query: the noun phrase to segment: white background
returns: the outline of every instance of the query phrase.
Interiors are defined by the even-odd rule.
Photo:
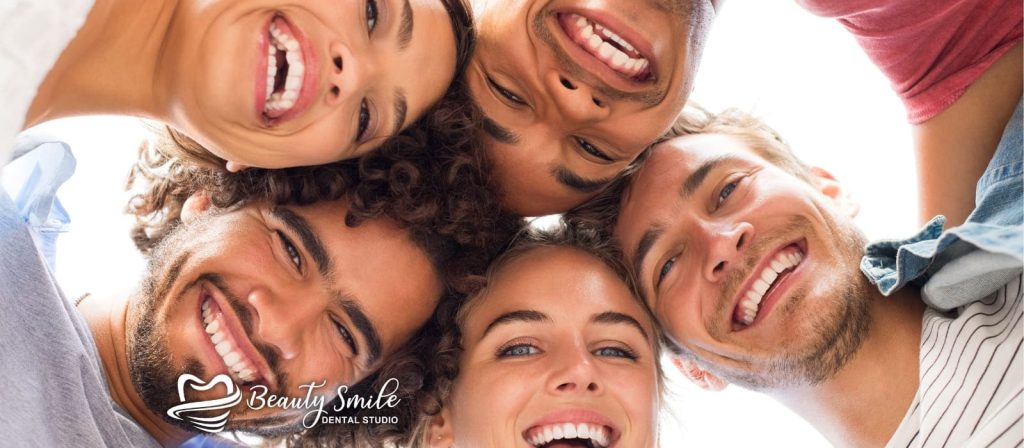
[[[733,106],[754,112],[782,133],[798,154],[808,162],[828,169],[862,201],[858,221],[871,238],[906,236],[916,230],[916,185],[909,129],[901,105],[882,76],[837,22],[812,16],[790,1],[728,0],[713,27],[692,98],[711,111]],[[126,199],[121,188],[137,147],[147,132],[138,119],[118,117],[94,117],[56,121],[43,126],[72,145],[79,162],[77,173],[59,193],[73,219],[72,230],[60,238],[57,275],[68,296],[132,289],[143,266],[126,233],[131,221],[121,213]],[[796,416],[768,398],[733,387],[721,393],[702,392],[674,374],[670,376],[671,396],[661,427],[663,446],[821,446],[827,443]]]

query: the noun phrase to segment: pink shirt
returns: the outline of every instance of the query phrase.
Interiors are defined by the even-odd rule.
[[[910,123],[916,124],[926,121],[943,111],[957,100],[971,84],[1004,54],[1022,40],[1022,0],[796,0],[799,4],[817,16],[835,18],[851,32],[871,59],[889,79],[894,90],[904,102]]]

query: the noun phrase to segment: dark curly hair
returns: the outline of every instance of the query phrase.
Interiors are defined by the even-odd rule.
[[[419,405],[419,413],[409,446],[418,447],[423,445],[432,418],[441,412],[459,373],[459,359],[463,350],[461,330],[476,298],[484,292],[488,282],[508,263],[537,249],[547,247],[566,247],[580,250],[597,258],[613,271],[627,286],[635,299],[639,303],[659,335],[657,321],[640,299],[634,282],[617,246],[610,240],[603,237],[592,229],[571,226],[562,221],[556,227],[549,229],[528,228],[523,230],[504,252],[494,259],[486,271],[484,284],[473,297],[462,302],[458,309],[451,311],[436,321],[435,328],[439,333],[440,339],[432,355],[432,363],[428,366],[430,370]],[[658,370],[659,389],[663,388],[663,373],[659,362],[654,364]],[[660,358],[660,343],[655,343],[655,360]]]
[[[395,394],[408,406],[393,410],[399,424],[341,425],[322,425],[282,440],[290,446],[382,446],[409,440],[433,351],[440,337],[439,316],[450,315],[464,297],[479,289],[487,265],[524,225],[521,219],[502,210],[491,188],[486,157],[482,155],[475,132],[480,112],[457,94],[440,102],[420,122],[387,141],[381,148],[361,158],[319,166],[275,170],[251,169],[236,173],[227,172],[222,164],[196,165],[169,155],[165,148],[180,144],[173,134],[161,133],[140,149],[140,158],[129,176],[128,188],[134,191],[127,210],[137,219],[131,234],[138,248],[146,254],[178,224],[183,203],[194,193],[203,189],[214,206],[225,207],[257,201],[303,205],[348,196],[351,202],[344,223],[352,227],[369,218],[388,217],[410,231],[415,241],[429,253],[442,273],[447,287],[433,318],[409,343],[389,358],[379,371],[349,389],[363,396],[374,395],[388,378],[398,378],[402,387]],[[349,414],[361,419],[363,413]]]

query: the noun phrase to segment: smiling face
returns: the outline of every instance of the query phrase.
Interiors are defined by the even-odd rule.
[[[497,1],[474,1],[474,12],[479,28],[477,46],[466,73],[472,96],[485,115],[485,143],[508,209],[528,217],[564,211],[592,196],[633,161],[651,143],[668,129],[688,97],[707,26],[703,22],[710,6],[686,0],[606,1],[539,0]],[[691,28],[691,16],[699,25]]]
[[[462,326],[462,352],[457,378],[445,412],[450,412],[455,446],[496,447],[556,446],[547,444],[553,438],[579,438],[582,446],[653,447],[660,399],[652,327],[646,313],[617,275],[599,259],[578,249],[562,247],[536,248],[508,262],[493,276],[485,293],[474,300]]]
[[[180,5],[168,42],[166,66],[176,68],[164,71],[172,104],[172,124],[220,157],[242,165],[271,168],[320,164],[359,156],[379,146],[388,137],[409,125],[444,94],[455,72],[455,43],[451,20],[440,0],[350,0],[326,2],[288,2],[264,0],[240,2],[218,1],[188,1]]]
[[[133,382],[150,409],[162,417],[168,407],[178,404],[174,386],[181,373],[191,373],[206,381],[221,373],[229,374],[247,396],[251,386],[264,385],[275,395],[305,396],[299,385],[315,382],[325,386],[317,391],[332,396],[338,385],[356,383],[377,368],[388,355],[405,343],[426,320],[438,302],[442,288],[428,255],[394,224],[384,219],[368,220],[355,227],[344,226],[345,201],[333,201],[302,207],[250,205],[226,211],[212,212],[182,226],[153,252],[150,270],[140,298],[131,305],[128,317],[128,350]],[[254,427],[250,420],[266,425],[273,412],[251,410],[240,404],[232,412],[229,428]],[[292,411],[285,422],[294,424],[298,416]],[[213,391],[200,397],[218,398]]]
[[[686,354],[699,359],[706,368],[728,380],[752,389],[818,382],[833,375],[856,350],[867,326],[867,304],[870,288],[858,267],[865,239],[838,207],[845,205],[836,183],[829,178],[819,178],[812,184],[766,161],[739,138],[714,133],[674,139],[656,147],[625,195],[614,236],[623,244],[627,262],[634,266],[640,288],[671,340]]]

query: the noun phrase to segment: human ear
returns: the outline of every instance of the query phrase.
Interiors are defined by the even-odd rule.
[[[183,222],[190,222],[210,208],[211,204],[207,192],[204,190],[199,190],[191,195],[183,204],[180,213],[180,217]]]
[[[855,199],[852,195],[832,174],[820,167],[811,167],[810,169],[815,181],[815,185],[822,194],[832,199],[836,206],[847,216],[851,218],[855,217],[859,211],[859,201]]]
[[[702,389],[710,391],[722,391],[728,384],[728,383],[702,368],[694,361],[688,359],[684,359],[674,355],[671,359],[672,364],[688,379]]]
[[[450,412],[446,406],[436,415],[432,418],[428,428],[424,437],[426,437],[425,446],[432,448],[447,448],[454,445],[453,427]]]
[[[244,170],[248,168],[248,166],[232,161],[226,161],[225,167],[228,171],[232,173],[236,173]]]

